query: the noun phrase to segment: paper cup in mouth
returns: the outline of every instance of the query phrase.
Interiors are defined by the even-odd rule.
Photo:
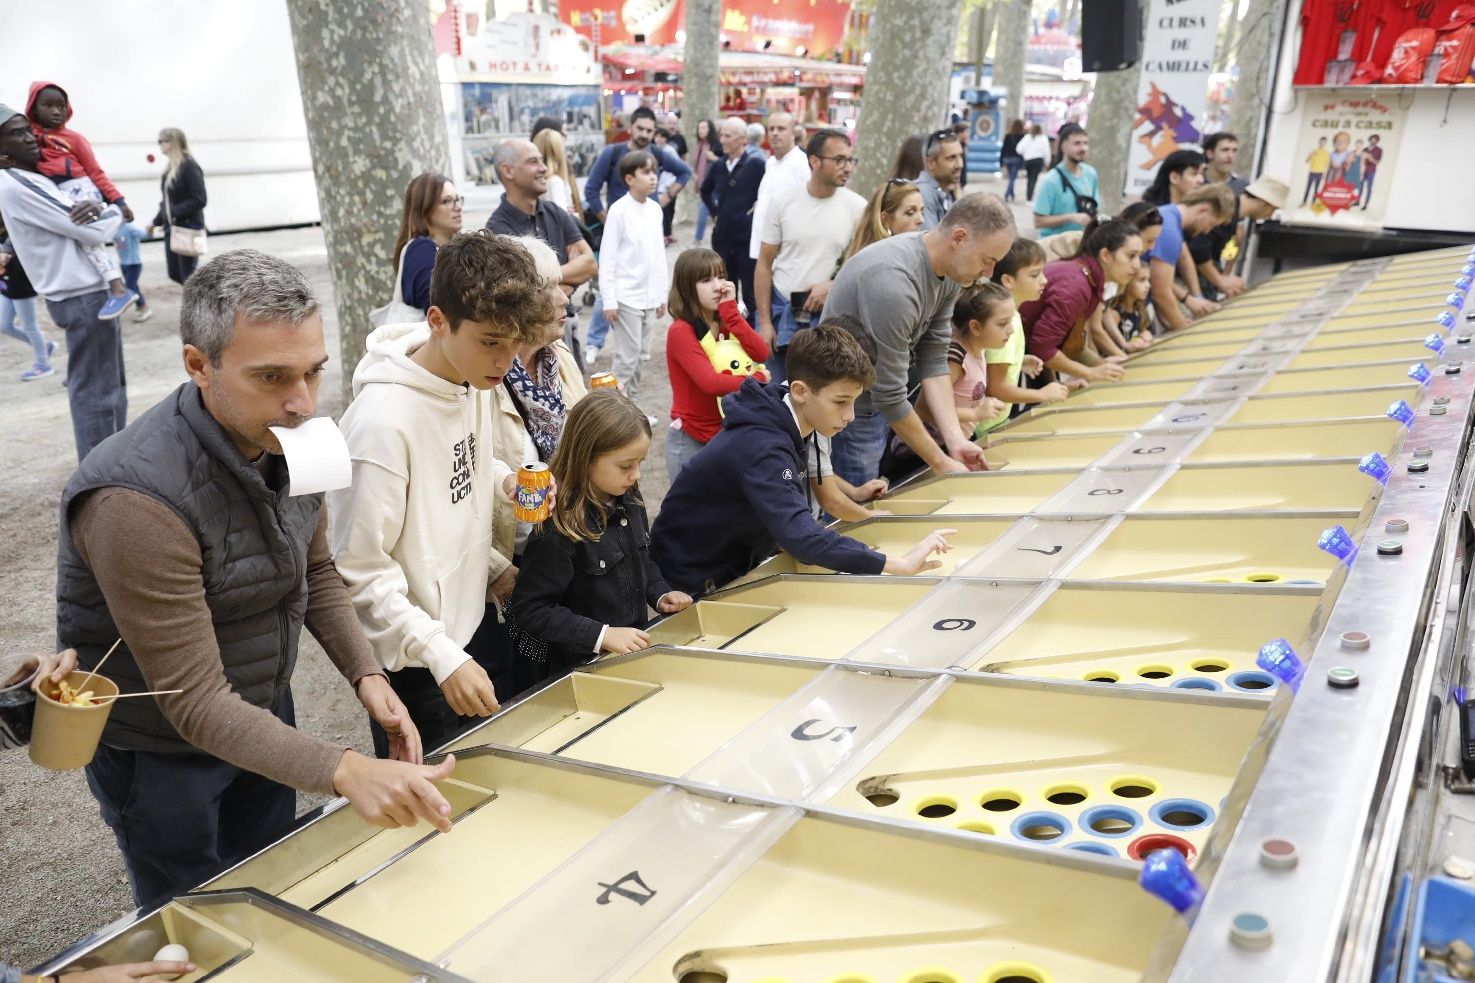
[[[119,693],[117,685],[109,679],[78,670],[68,674],[65,681],[75,690],[86,680],[85,689],[92,691],[95,702],[89,706],[64,705],[52,697],[57,691],[57,685],[45,681],[35,703],[35,716],[29,752],[32,763],[54,770],[69,770],[85,767],[94,757],[115,696]]]

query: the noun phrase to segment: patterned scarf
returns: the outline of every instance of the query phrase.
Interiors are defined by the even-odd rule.
[[[520,358],[514,360],[506,378],[513,390],[524,416],[524,425],[538,450],[542,462],[550,459],[561,436],[566,416],[566,409],[561,390],[558,355],[551,344],[540,349],[534,354],[531,372],[523,364]]]

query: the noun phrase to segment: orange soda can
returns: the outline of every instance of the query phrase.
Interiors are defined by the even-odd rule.
[[[524,522],[537,523],[545,521],[549,516],[549,506],[548,501],[551,488],[551,473],[547,464],[539,462],[522,465],[518,475],[516,502],[514,509],[516,519]]]
[[[600,372],[592,375],[590,379],[590,389],[605,388],[617,388],[618,382],[613,373],[607,372]]]

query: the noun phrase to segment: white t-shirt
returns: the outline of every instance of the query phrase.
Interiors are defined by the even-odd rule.
[[[834,473],[831,457],[832,438],[816,434],[813,441],[806,441],[806,463],[807,477],[812,480],[832,477]],[[818,520],[824,512],[816,496],[809,505],[812,513]]]
[[[810,176],[808,158],[802,147],[796,145],[782,158],[770,156],[765,163],[765,175],[760,185],[754,209],[749,251],[751,258],[756,259],[760,250],[761,236],[772,202],[789,189],[806,184]]]
[[[761,242],[780,246],[773,265],[773,286],[784,295],[803,290],[815,283],[830,280],[835,271],[838,259],[848,245],[855,228],[866,208],[866,199],[846,188],[837,189],[829,198],[815,198],[809,192],[806,184],[783,192],[770,204],[761,234]]]

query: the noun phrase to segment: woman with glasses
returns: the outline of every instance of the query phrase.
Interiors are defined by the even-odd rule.
[[[182,285],[198,265],[198,257],[175,254],[170,248],[170,234],[173,226],[198,230],[205,229],[203,210],[208,200],[202,169],[191,154],[184,133],[176,128],[166,128],[159,133],[158,146],[168,162],[161,179],[161,205],[149,229],[150,235],[155,227],[162,227],[167,272],[170,279]]]
[[[450,179],[439,173],[427,172],[414,177],[406,190],[403,213],[393,255],[398,274],[396,280],[403,303],[419,311],[423,317],[429,306],[430,283],[437,250],[461,230],[464,199]]]

